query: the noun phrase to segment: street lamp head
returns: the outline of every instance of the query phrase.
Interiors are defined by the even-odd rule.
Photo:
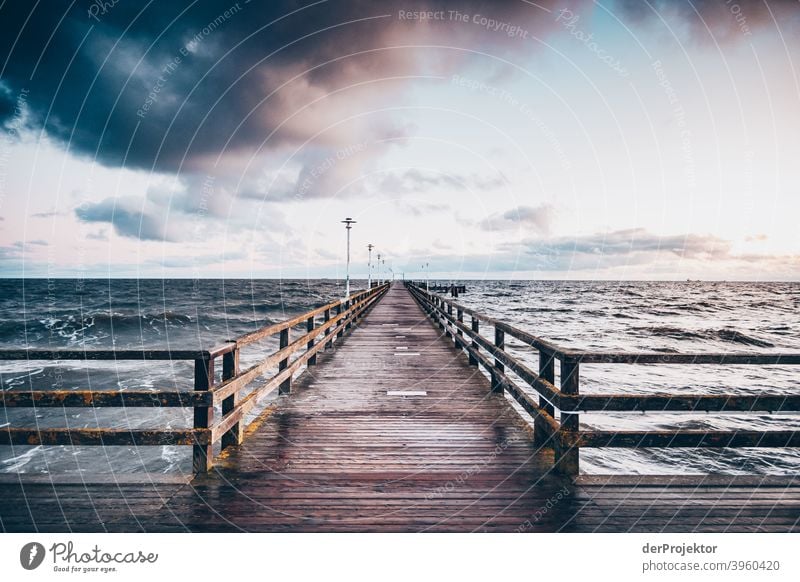
[[[351,225],[356,223],[358,222],[349,217],[348,217],[344,220],[340,222],[346,224],[346,229],[352,229]]]

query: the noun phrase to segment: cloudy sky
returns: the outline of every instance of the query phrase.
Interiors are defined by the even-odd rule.
[[[0,275],[15,277],[336,277],[344,274],[345,234],[340,220],[352,216],[353,276],[366,275],[367,243],[373,243],[395,272],[417,277],[424,262],[435,276],[510,278],[800,280],[800,4],[797,0],[589,1],[350,0],[145,2],[76,0],[70,3],[3,2],[0,12]]]

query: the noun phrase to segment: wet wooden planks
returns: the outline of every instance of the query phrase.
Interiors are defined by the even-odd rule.
[[[157,515],[163,515],[164,503],[184,485],[176,483],[82,483],[78,482],[45,484],[37,481],[22,483],[0,483],[0,531],[9,532],[147,532],[143,524]]]
[[[168,508],[179,519],[169,527],[206,531],[223,530],[264,531],[431,531],[513,530],[522,526],[528,514],[539,509],[564,486],[561,480],[547,473],[553,461],[549,451],[538,451],[529,439],[527,426],[503,398],[491,394],[488,380],[464,359],[426,318],[404,287],[394,286],[345,341],[321,356],[318,364],[295,383],[291,397],[282,399],[274,412],[244,444],[220,457],[216,472],[198,479],[168,502]]]
[[[225,451],[214,471],[187,484],[26,484],[0,484],[0,524],[5,531],[334,531],[346,532],[493,531],[624,531],[800,531],[800,490],[795,482],[715,483],[687,479],[661,480],[644,478],[627,483],[611,479],[581,478],[574,484],[551,474],[552,450],[533,446],[527,427],[501,395],[491,395],[489,382],[428,320],[404,288],[395,285],[360,324],[293,384],[292,394],[262,416],[244,444]]]

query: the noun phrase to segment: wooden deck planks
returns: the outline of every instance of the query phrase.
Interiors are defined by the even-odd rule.
[[[337,346],[320,354],[318,363],[293,383],[291,396],[283,398],[254,425],[260,427],[239,446],[225,450],[213,471],[186,484],[80,485],[0,484],[0,526],[6,531],[334,531],[346,532],[412,531],[800,531],[800,489],[793,483],[695,485],[683,478],[670,483],[644,479],[626,484],[602,479],[584,479],[574,484],[550,473],[553,457],[551,449],[537,449],[530,440],[528,428],[502,395],[491,394],[489,381],[430,323],[405,289],[397,284]],[[424,392],[426,396],[399,396],[393,392]]]
[[[276,410],[244,444],[219,458],[217,472],[196,480],[167,504],[189,530],[239,529],[249,531],[396,531],[516,529],[563,486],[561,480],[547,473],[552,461],[550,453],[534,449],[524,424],[503,398],[491,394],[488,380],[461,357],[430,323],[405,289],[395,285],[342,344],[320,356],[319,364],[295,383],[291,397],[281,400]],[[212,515],[193,511],[202,500],[220,499]],[[398,396],[394,392],[425,392],[425,396]]]

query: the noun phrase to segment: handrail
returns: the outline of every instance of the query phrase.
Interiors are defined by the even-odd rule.
[[[0,444],[57,445],[193,445],[193,471],[206,473],[213,465],[213,446],[220,441],[223,448],[243,442],[245,416],[255,405],[276,388],[283,394],[290,394],[292,377],[304,365],[314,365],[319,351],[326,349],[343,336],[383,295],[389,287],[389,283],[354,293],[280,322],[268,325],[207,350],[126,350],[24,349],[0,350],[0,361],[27,360],[82,360],[89,361],[112,360],[194,360],[194,391],[176,390],[27,390],[13,389],[0,391],[0,405],[10,408],[67,407],[178,407],[194,409],[194,423],[192,429],[131,430],[115,429],[41,429],[10,427],[0,428]],[[246,370],[239,371],[240,349],[280,333],[279,348]],[[279,370],[265,383],[241,398],[242,391],[257,378],[276,366]],[[306,333],[290,342],[290,329],[306,322]],[[215,361],[222,357],[222,383],[215,384]],[[214,405],[222,405],[222,417],[215,422]],[[299,350],[304,353],[290,361]],[[323,321],[317,326],[318,316],[323,316]]]
[[[534,420],[534,438],[541,444],[553,444],[557,470],[572,478],[579,473],[579,449],[585,447],[800,447],[800,431],[699,431],[687,430],[665,431],[618,431],[580,430],[579,412],[658,411],[692,412],[696,411],[733,412],[800,412],[800,395],[680,394],[669,393],[580,395],[580,365],[601,363],[622,364],[777,365],[800,365],[800,353],[771,354],[736,353],[732,354],[666,354],[643,352],[620,352],[567,349],[408,282],[407,287],[424,310],[469,358],[471,364],[482,366],[490,373],[493,392],[507,391]],[[538,350],[539,370],[535,371],[505,350],[505,333]],[[507,367],[539,396],[538,400],[519,388],[505,372]],[[480,334],[480,322],[489,323],[495,330],[494,342]],[[560,387],[555,385],[555,361],[560,363]],[[464,314],[471,316],[471,326],[464,323]],[[554,414],[557,408],[561,412],[559,420]]]

